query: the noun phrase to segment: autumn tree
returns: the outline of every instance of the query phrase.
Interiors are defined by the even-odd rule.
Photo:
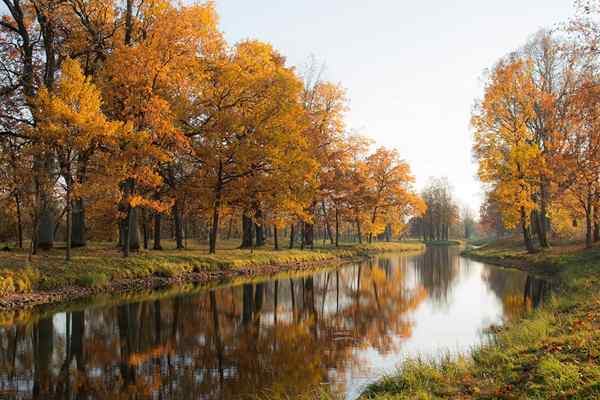
[[[77,61],[67,59],[61,69],[61,75],[51,94],[46,87],[41,89],[34,100],[36,113],[36,145],[48,150],[55,156],[63,183],[67,233],[66,259],[70,261],[71,251],[72,209],[73,202],[78,196],[76,192],[78,186],[83,183],[76,174],[77,163],[88,154],[107,141],[118,130],[118,125],[107,121],[101,110],[100,92],[83,74]]]

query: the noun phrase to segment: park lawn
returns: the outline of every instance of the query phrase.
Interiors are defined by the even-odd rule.
[[[501,242],[465,252],[481,261],[529,264],[529,270],[537,270],[555,279],[556,292],[543,308],[532,312],[518,320],[510,322],[491,333],[489,344],[473,350],[470,354],[435,361],[427,360],[413,360],[404,364],[395,376],[390,376],[367,388],[363,395],[364,399],[388,400],[413,399],[600,399],[600,290],[600,248],[586,250],[580,245],[569,244],[555,247],[547,251],[529,255],[511,242]]]
[[[47,252],[40,252],[28,262],[27,250],[14,250],[0,253],[0,296],[15,293],[27,293],[32,291],[58,289],[69,286],[100,287],[114,280],[155,276],[171,277],[190,272],[215,271],[231,269],[251,269],[255,267],[270,265],[300,263],[319,263],[368,255],[380,252],[399,251],[421,251],[424,245],[416,242],[378,242],[370,244],[344,244],[337,248],[333,246],[320,244],[312,250],[287,249],[276,251],[269,247],[244,251],[235,247],[240,243],[231,241],[223,241],[216,254],[209,254],[205,244],[191,241],[185,250],[176,250],[173,243],[166,241],[163,245],[166,249],[161,251],[143,250],[133,254],[128,258],[124,258],[113,243],[91,243],[85,248],[73,249],[72,259],[69,263],[64,260],[64,244]]]

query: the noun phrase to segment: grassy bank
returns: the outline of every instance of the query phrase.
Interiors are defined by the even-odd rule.
[[[167,242],[163,251],[141,251],[132,255],[128,259],[123,258],[113,244],[94,243],[83,249],[74,249],[72,261],[64,262],[64,249],[57,248],[34,256],[29,263],[26,251],[15,250],[0,253],[0,296],[46,290],[55,290],[71,286],[102,288],[114,280],[135,279],[150,277],[172,277],[194,272],[195,273],[234,270],[250,270],[263,266],[298,264],[313,264],[352,258],[386,251],[419,251],[424,247],[420,243],[398,243],[349,244],[338,247],[326,246],[317,247],[313,250],[286,250],[276,251],[268,249],[241,250],[236,248],[237,242],[224,242],[216,254],[210,255],[203,243],[189,243],[185,250],[175,250],[172,243]]]
[[[459,246],[463,244],[461,241],[457,240],[437,240],[433,241],[427,241],[424,243],[428,246]]]
[[[558,283],[558,293],[541,309],[533,312],[520,320],[512,322],[491,334],[490,343],[459,358],[450,358],[440,361],[414,360],[405,364],[396,376],[391,376],[368,388],[363,397],[367,399],[389,400],[412,399],[600,399],[600,292],[600,248],[585,250],[579,245],[560,246],[544,252],[530,255],[511,243],[506,242],[470,250],[466,254],[480,260],[503,265],[514,264],[530,270],[552,275]]]

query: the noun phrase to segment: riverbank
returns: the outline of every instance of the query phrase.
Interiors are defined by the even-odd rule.
[[[558,246],[547,251],[530,254],[510,243],[497,243],[466,251],[464,255],[488,263],[508,267],[514,267],[553,278],[557,284],[557,293],[546,305],[516,321],[509,322],[501,328],[493,328],[489,343],[464,356],[435,361],[425,360],[413,360],[404,364],[398,374],[369,387],[362,398],[379,400],[422,399],[583,399],[600,398],[600,295],[597,290],[600,285],[600,248],[585,250],[580,245]]]
[[[124,259],[112,244],[92,244],[84,249],[75,249],[71,262],[64,262],[64,249],[56,249],[34,256],[30,263],[25,252],[13,251],[0,254],[0,310],[10,310],[34,307],[39,305],[64,302],[105,292],[116,293],[157,289],[184,283],[207,283],[242,277],[266,276],[284,272],[295,272],[339,265],[356,259],[383,252],[415,252],[424,250],[424,245],[417,242],[380,243],[345,245],[339,247],[325,246],[309,250],[287,250],[277,251],[264,249],[242,250],[231,247],[219,249],[216,254],[210,256],[203,245],[191,245],[185,250],[142,251]]]

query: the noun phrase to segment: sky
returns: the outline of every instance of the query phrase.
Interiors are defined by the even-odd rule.
[[[540,28],[556,26],[574,16],[573,0],[438,0],[422,1],[388,0],[216,0],[222,30],[230,43],[250,38],[269,42],[287,58],[289,64],[303,68],[312,55],[326,66],[324,78],[342,85],[347,91],[350,109],[346,117],[348,128],[371,137],[377,146],[395,147],[410,164],[420,190],[430,177],[447,176],[460,203],[478,210],[482,197],[482,189],[476,177],[476,167],[471,154],[472,133],[469,124],[472,107],[483,94],[483,73],[501,57],[522,45]]]

